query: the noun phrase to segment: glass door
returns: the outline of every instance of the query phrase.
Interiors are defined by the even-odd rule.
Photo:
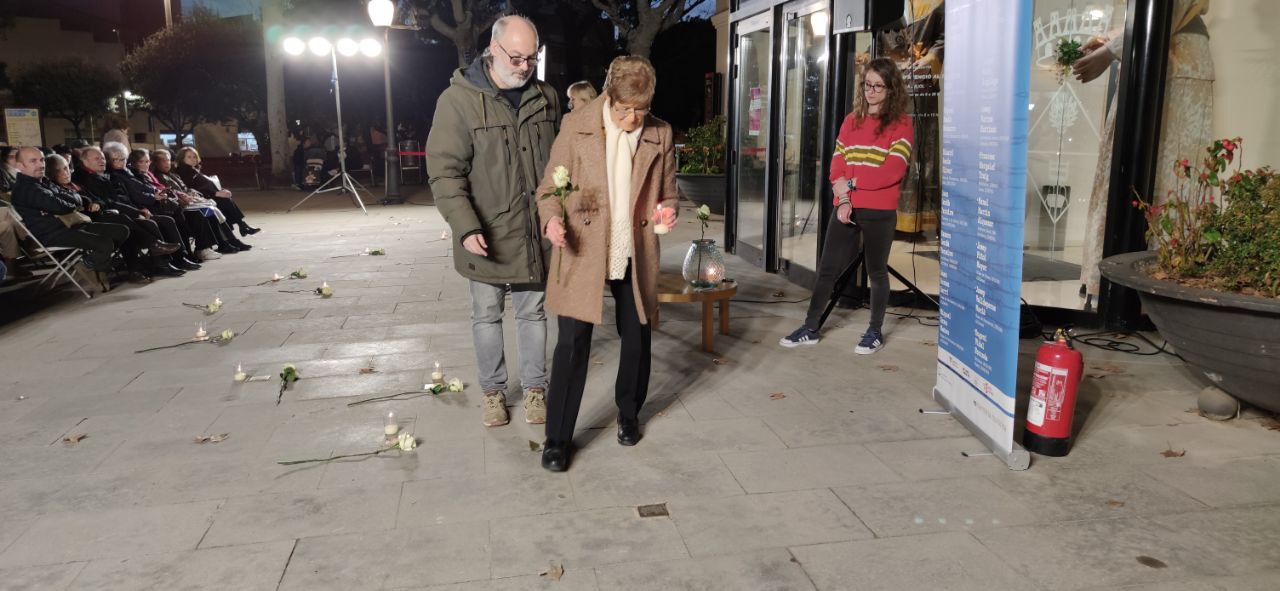
[[[830,193],[822,173],[827,155],[823,150],[824,114],[827,102],[829,8],[826,1],[803,0],[785,6],[781,56],[781,143],[780,208],[775,235],[780,269],[795,270],[793,266],[816,274],[821,211],[820,200]]]
[[[766,12],[739,22],[737,36],[737,67],[735,71],[735,130],[734,151],[736,164],[734,168],[736,197],[736,253],[761,265],[764,261],[765,241],[766,207],[768,195],[768,149],[771,114],[771,109],[772,12]]]

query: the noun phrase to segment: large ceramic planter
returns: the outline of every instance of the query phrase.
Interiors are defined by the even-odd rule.
[[[1251,296],[1187,287],[1172,281],[1153,279],[1146,270],[1155,260],[1155,253],[1148,251],[1111,256],[1103,260],[1100,267],[1102,275],[1113,282],[1138,291],[1144,308],[1163,337],[1169,341],[1183,358],[1196,367],[1215,385],[1235,397],[1264,409],[1280,413],[1280,299]]]
[[[725,197],[727,189],[726,178],[724,174],[697,174],[681,173],[676,175],[679,188],[684,196],[699,205],[707,205],[712,213],[723,214],[725,206]]]

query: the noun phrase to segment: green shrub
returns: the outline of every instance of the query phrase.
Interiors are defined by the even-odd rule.
[[[679,158],[680,163],[679,172],[689,174],[722,174],[725,156],[724,134],[725,130],[725,121],[723,117],[717,117],[703,125],[690,129],[688,133],[688,140],[680,150]]]

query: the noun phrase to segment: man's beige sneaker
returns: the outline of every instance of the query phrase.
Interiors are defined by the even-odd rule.
[[[492,427],[506,425],[509,421],[509,417],[506,405],[505,395],[502,391],[485,391],[482,404],[483,412],[483,424],[487,427]]]
[[[531,424],[544,424],[546,421],[546,408],[545,389],[536,387],[525,389],[523,405],[526,417],[526,423]]]

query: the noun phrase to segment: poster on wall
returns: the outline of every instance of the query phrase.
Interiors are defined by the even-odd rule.
[[[11,146],[43,146],[43,141],[39,109],[5,108],[4,113],[7,144]]]
[[[947,100],[943,110],[940,257],[940,314],[938,364],[934,397],[1013,469],[1026,469],[1030,456],[1014,442],[1027,150],[1027,123],[1031,42],[1032,0],[948,0],[945,5],[948,28],[961,34],[948,35],[944,82]]]

